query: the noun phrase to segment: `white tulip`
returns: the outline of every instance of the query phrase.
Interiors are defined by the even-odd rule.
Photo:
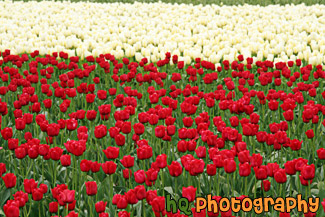
[[[137,62],[140,62],[143,57],[141,53],[136,52],[135,54],[135,58]]]

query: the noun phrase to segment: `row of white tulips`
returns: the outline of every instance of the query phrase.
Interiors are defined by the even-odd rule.
[[[216,63],[223,59],[234,60],[239,53],[245,56],[255,56],[255,61],[265,58],[275,61],[281,61],[294,60],[298,58],[306,60],[313,64],[320,64],[325,62],[325,5],[307,6],[303,5],[273,5],[265,7],[247,5],[237,6],[197,5],[154,3],[149,4],[141,3],[130,4],[114,3],[107,4],[84,2],[75,3],[46,1],[38,2],[33,1],[23,2],[0,1],[0,50],[10,48],[12,52],[18,54],[38,49],[42,55],[56,51],[65,51],[72,55],[77,55],[83,58],[89,55],[97,56],[102,53],[112,53],[118,58],[135,56],[138,62],[142,57],[147,57],[154,62],[164,57],[166,51],[183,56],[186,63],[197,57]]]

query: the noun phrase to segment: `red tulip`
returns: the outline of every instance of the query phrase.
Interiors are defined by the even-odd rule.
[[[116,204],[118,209],[124,209],[126,208],[128,204],[126,196],[122,195],[121,195],[119,199],[118,199]]]
[[[107,134],[107,127],[104,125],[98,125],[100,126],[96,126],[94,132],[96,138],[99,139],[105,137]]]
[[[283,115],[286,121],[292,121],[294,119],[294,115],[292,110],[288,110],[284,112]]]
[[[127,169],[122,170],[123,176],[124,179],[128,179],[132,176],[132,172],[131,169],[125,168]]]
[[[8,139],[8,148],[11,150],[15,150],[17,147],[18,149],[19,141],[18,139],[10,138],[12,139]]]
[[[240,163],[250,162],[250,155],[248,150],[242,150],[244,151],[240,151],[238,154],[238,159]]]
[[[86,114],[86,118],[91,121],[95,120],[97,115],[97,111],[95,110],[88,110]]]
[[[266,192],[270,190],[270,188],[271,184],[269,180],[263,180],[261,183],[261,188]]]
[[[43,194],[47,193],[48,189],[48,186],[45,184],[40,184],[39,188],[42,192]]]
[[[138,200],[142,200],[146,198],[146,190],[144,186],[143,185],[139,185],[134,188],[136,196]]]
[[[78,213],[77,213],[73,211],[69,213],[68,214],[66,217],[78,217]]]
[[[97,97],[101,100],[105,100],[107,97],[107,91],[103,90],[98,90],[97,93]]]
[[[53,124],[49,124],[47,128],[47,132],[48,136],[53,137],[60,135],[59,134],[60,128],[59,124],[51,123]]]
[[[52,107],[52,100],[50,99],[46,99],[42,101],[44,102],[43,103],[46,109],[47,108],[48,109]]]
[[[305,132],[306,136],[310,139],[314,137],[314,133],[313,129],[309,129],[311,130],[308,130]]]
[[[261,166],[263,161],[263,157],[259,154],[257,154],[253,153],[250,159],[251,166],[253,167],[257,167]]]
[[[66,124],[67,128],[69,131],[73,131],[73,130],[77,129],[78,125],[78,123],[76,119],[70,119],[68,120],[67,120]]]
[[[117,88],[110,88],[109,91],[110,96],[111,95],[115,95],[117,90],[115,89]]]
[[[49,212],[52,213],[57,213],[58,211],[58,203],[56,202],[50,202],[49,205]]]
[[[20,214],[19,209],[19,202],[14,200],[8,200],[4,206],[3,207],[4,212],[6,217],[19,217]]]
[[[0,163],[0,178],[2,175],[3,174],[6,172],[6,164],[2,163]]]
[[[105,210],[107,203],[107,202],[100,201],[95,204],[95,208],[97,213],[103,213]]]
[[[308,180],[304,179],[302,175],[299,175],[299,177],[300,181],[303,186],[307,186],[311,184],[313,180],[311,179],[312,180]]]
[[[1,134],[4,140],[8,140],[8,139],[12,138],[13,134],[12,128],[6,127],[5,128],[1,130]]]
[[[146,181],[153,182],[155,182],[157,180],[158,172],[158,171],[152,168],[151,168],[146,172],[145,172],[147,177]]]
[[[126,211],[122,211],[118,212],[118,217],[130,217],[130,213]]]
[[[80,166],[80,170],[83,172],[89,172],[91,168],[91,161],[84,159],[82,161],[81,159]]]
[[[279,102],[278,102],[274,100],[270,100],[268,104],[269,109],[273,111],[276,111],[278,108]]]
[[[226,173],[232,173],[236,171],[236,162],[232,159],[225,159],[224,164],[224,169]]]
[[[114,138],[119,134],[120,130],[120,129],[116,127],[112,127],[107,131],[109,131],[110,137]]]
[[[292,139],[294,140],[290,140],[290,144],[289,145],[291,149],[297,151],[301,149],[301,147],[302,141],[300,141],[297,139]]]
[[[43,198],[43,194],[42,189],[36,188],[35,187],[32,191],[32,197],[34,201],[39,201]]]
[[[87,195],[92,196],[97,194],[97,183],[94,181],[90,181],[85,183],[86,189],[86,191]]]
[[[206,209],[201,210],[200,212],[196,212],[195,208],[192,208],[191,210],[193,214],[193,217],[205,217],[206,215]],[[228,213],[228,211],[226,215],[223,216],[229,216]],[[221,213],[223,213],[222,211]],[[219,216],[219,213],[218,214]]]
[[[245,162],[246,163],[239,164],[239,175],[243,177],[246,177],[250,175],[251,171],[251,165],[249,163]]]
[[[101,167],[101,163],[98,163],[96,160],[95,162],[91,162],[91,170],[94,174],[95,173],[99,172]]]
[[[284,164],[285,170],[285,171],[288,175],[292,175],[296,174],[295,163],[294,161],[288,161]]]
[[[291,216],[290,213],[282,212],[279,214],[279,217],[290,217]]]
[[[317,155],[320,160],[325,160],[325,149],[323,148],[321,148],[317,150]],[[1,175],[1,171],[0,173]]]
[[[125,136],[121,134],[117,134],[119,135],[116,135],[114,139],[115,139],[116,145],[121,146],[123,146],[125,143]]]
[[[239,124],[239,120],[237,116],[234,116],[229,119],[229,120],[232,127],[237,127]]]
[[[24,130],[25,128],[26,123],[24,119],[20,118],[16,118],[15,121],[15,126],[17,130]]]
[[[121,128],[121,132],[125,134],[129,134],[131,131],[131,122],[124,122]]]
[[[157,126],[155,129],[155,136],[159,138],[163,138],[165,135],[165,130],[166,132],[165,126],[159,125],[161,126]]]
[[[102,170],[103,170],[105,174],[109,174],[110,175],[115,173],[117,166],[113,161],[107,161],[104,163],[102,163]]]
[[[182,197],[183,197],[187,198],[189,202],[193,202],[195,200],[196,196],[196,192],[197,188],[192,187],[194,186],[191,186],[187,187],[183,187],[182,190]]]
[[[125,197],[126,196],[128,204],[135,204],[139,201],[138,200],[136,196],[136,193],[134,189],[130,189],[127,193],[126,191]]]
[[[118,158],[119,154],[119,148],[117,147],[108,147],[106,148],[108,149],[104,150],[103,151],[105,155],[108,159],[114,159]]]
[[[123,166],[127,168],[133,167],[134,165],[134,157],[133,157],[129,155],[125,156],[123,156],[122,160],[120,160]]]
[[[140,184],[144,183],[146,178],[145,171],[143,170],[139,170],[135,172],[134,173],[135,183],[136,181],[139,185]]]
[[[267,170],[265,166],[261,166],[259,167],[254,167],[254,169],[255,175],[258,180],[263,180],[267,178]]]
[[[74,190],[70,190],[66,189],[62,191],[59,195],[59,204],[60,202],[60,201],[64,203],[72,203],[75,199],[75,192]]]
[[[52,148],[49,150],[49,154],[51,159],[56,161],[60,160],[60,158],[63,152],[63,149],[59,147],[53,147],[55,148]]]
[[[1,177],[3,180],[7,189],[15,187],[16,185],[17,178],[16,177],[13,173],[7,173],[5,176]]]
[[[160,169],[162,169],[166,167],[167,165],[167,155],[165,154],[160,154],[162,155],[158,155],[156,159],[157,164]]]
[[[310,180],[314,178],[315,176],[315,165],[313,164],[309,165],[306,165],[302,167],[301,173],[302,177],[306,180]]]
[[[198,160],[197,159],[193,159],[193,160],[189,162],[189,172],[191,176],[196,176],[202,173],[203,173],[205,165],[204,161],[202,159]]]
[[[206,148],[203,146],[199,146],[195,151],[198,157],[201,158],[205,158],[206,156]]]
[[[133,127],[135,134],[140,135],[142,135],[144,132],[145,128],[143,124],[141,123],[137,123],[133,125]]]
[[[151,147],[148,145],[142,145],[144,146],[140,146],[137,150],[137,156],[139,160],[143,160],[148,159],[152,157],[153,153],[152,147]]]
[[[284,169],[279,169],[275,172],[274,177],[274,178],[276,182],[281,184],[286,182],[287,180],[286,174]]]
[[[165,198],[163,197],[157,196],[156,198],[151,201],[152,208],[155,213],[157,212],[159,213],[164,211],[165,209]]]
[[[213,164],[208,164],[207,166],[207,170],[206,170],[208,175],[211,176],[217,175],[216,174],[216,166]]]
[[[33,190],[33,189],[37,188],[38,183],[34,181],[36,180],[32,179],[24,179],[24,184],[23,182],[24,186],[24,189],[26,193],[31,194]]]
[[[69,155],[62,155],[60,158],[61,165],[65,167],[72,165],[71,164],[71,156]]]

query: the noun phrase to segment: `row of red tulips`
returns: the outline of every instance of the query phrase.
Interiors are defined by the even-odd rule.
[[[218,201],[223,197],[234,196],[238,198],[266,196],[295,196],[300,192],[305,197],[325,197],[324,167],[325,153],[324,144],[325,110],[324,71],[321,65],[314,67],[299,60],[276,63],[269,61],[258,61],[254,64],[252,58],[247,58],[247,64],[243,64],[244,58],[241,54],[232,64],[225,59],[219,67],[198,57],[193,64],[188,65],[167,53],[165,58],[154,64],[144,58],[139,62],[125,58],[119,62],[113,55],[107,54],[96,57],[88,56],[84,62],[77,57],[69,57],[64,51],[41,57],[37,51],[30,54],[12,55],[8,49],[1,53],[0,68],[0,107],[1,129],[0,172],[4,185],[0,185],[0,206],[4,208],[2,214],[8,217],[25,216],[96,216],[151,216],[245,216],[244,212],[235,213],[231,211],[215,213],[204,210],[197,214],[194,209],[195,196],[202,196],[212,193]],[[169,193],[174,199],[187,198],[191,204],[189,208],[193,213],[184,212],[172,213],[166,211],[165,197]],[[319,216],[323,212],[320,208],[317,213],[305,212],[305,216]],[[278,216],[275,210],[263,215]],[[289,213],[280,213],[280,216],[290,216]],[[297,216],[298,212],[294,210],[291,216]]]

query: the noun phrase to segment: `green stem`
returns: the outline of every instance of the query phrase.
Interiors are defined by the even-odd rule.
[[[177,177],[175,177],[175,199],[178,198],[177,191],[178,187],[177,186]]]
[[[198,176],[198,190],[197,195],[200,195],[201,189],[200,190],[201,186],[200,182],[201,178],[200,180],[201,176],[202,175]]]
[[[163,192],[163,196],[165,196],[164,185],[164,171],[160,171],[163,172],[161,174],[162,188]]]
[[[57,173],[57,161],[54,161],[54,169],[53,167],[54,173],[54,187],[56,185]]]
[[[109,176],[110,186],[110,200],[112,200],[113,196],[113,179],[112,175]]]
[[[142,200],[142,206],[143,216],[146,217],[146,212],[144,202],[146,200]]]
[[[217,188],[216,193],[218,197],[219,195],[219,169],[217,169],[217,183],[216,181],[217,185]]]
[[[227,196],[231,195],[230,194],[230,189],[229,178],[229,174],[226,174],[227,178],[226,177],[227,181],[227,183],[228,187],[227,185],[228,189]]]
[[[36,164],[35,160],[31,161],[33,162],[33,175],[35,181],[36,179],[36,168],[35,164]]]
[[[91,212],[92,208],[91,203],[92,205],[90,198],[92,197],[88,196],[89,212],[89,215],[92,217],[93,215],[92,210]]]
[[[45,163],[42,159],[42,181],[44,181],[44,163]]]
[[[247,181],[248,177],[243,178],[245,179],[245,195],[248,196],[247,185]]]
[[[73,156],[74,165],[73,172],[73,180],[72,181],[73,189],[76,190],[76,182],[75,184],[76,180],[75,181],[76,173],[77,165],[76,160],[76,156]]]

